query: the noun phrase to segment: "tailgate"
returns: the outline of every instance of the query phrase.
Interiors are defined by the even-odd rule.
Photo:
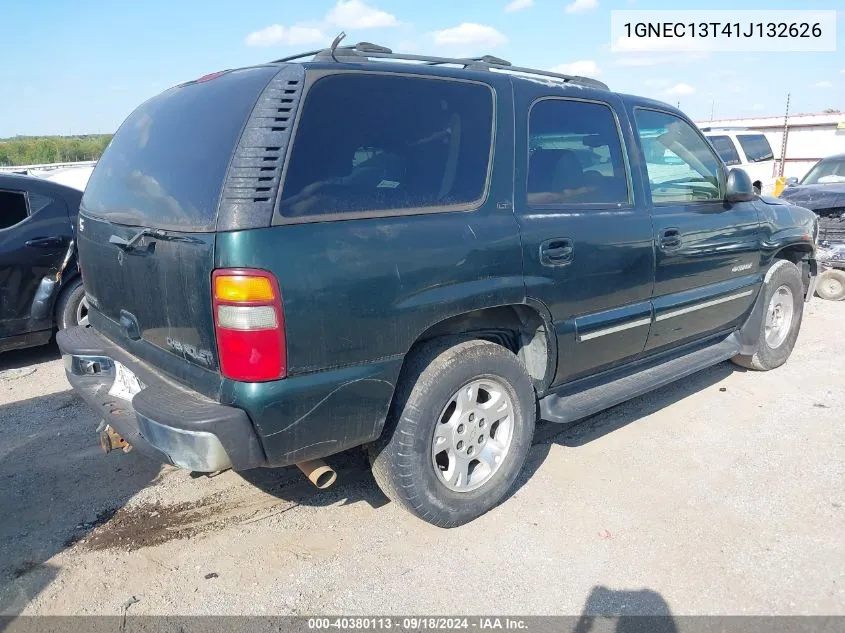
[[[143,235],[128,250],[114,242],[127,242],[139,233],[139,228],[119,225],[82,215],[78,240],[84,282],[91,306],[90,317],[93,325],[118,343],[177,379],[210,396],[219,381],[204,374],[217,371],[210,283],[214,252],[215,233],[167,233],[165,238]],[[185,362],[197,368],[184,367]]]

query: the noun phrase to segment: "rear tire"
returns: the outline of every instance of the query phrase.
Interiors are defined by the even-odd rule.
[[[416,353],[404,370],[381,438],[368,448],[375,480],[388,497],[425,521],[441,527],[455,527],[471,521],[496,506],[512,487],[523,465],[532,442],[537,406],[533,385],[522,362],[505,347],[482,340],[473,340],[456,344],[447,342],[429,344]]]
[[[56,324],[59,329],[65,329],[79,325],[84,327],[88,327],[88,311],[84,288],[81,279],[77,279],[64,288],[57,302],[56,309]]]
[[[803,314],[803,295],[804,291],[801,273],[796,265],[786,260],[777,260],[767,275],[763,290],[764,312],[755,352],[751,355],[738,355],[731,359],[735,364],[750,369],[761,371],[767,371],[783,365],[789,357],[799,333]]]
[[[816,294],[823,299],[833,301],[841,301],[845,299],[845,271],[838,269],[828,269],[822,273],[819,277],[816,288]]]

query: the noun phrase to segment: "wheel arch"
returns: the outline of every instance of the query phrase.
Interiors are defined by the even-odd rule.
[[[801,273],[805,300],[810,300],[813,286],[813,278],[818,274],[817,265],[814,258],[814,248],[812,244],[808,242],[802,241],[784,246],[774,253],[772,260],[772,265],[781,260],[788,261],[796,265]]]
[[[813,254],[813,245],[807,242],[800,242],[786,245],[782,247],[773,254],[773,259],[785,259],[799,266],[802,260],[806,259]]]
[[[424,345],[438,339],[452,339],[456,342],[476,338],[499,344],[513,352],[524,364],[538,393],[543,393],[554,375],[556,367],[557,347],[550,314],[543,304],[536,302],[528,302],[488,307],[460,313],[443,319],[432,325],[418,335],[406,355],[400,375],[400,381],[408,360]]]

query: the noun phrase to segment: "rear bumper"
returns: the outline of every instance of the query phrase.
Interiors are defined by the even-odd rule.
[[[241,409],[214,402],[196,392],[174,383],[91,328],[71,328],[57,333],[57,342],[61,350],[68,380],[81,397],[136,449],[155,459],[197,472],[212,472],[229,468],[243,470],[266,465],[265,455],[248,415]],[[108,394],[115,378],[115,362],[120,363],[135,374],[145,387],[130,401]]]

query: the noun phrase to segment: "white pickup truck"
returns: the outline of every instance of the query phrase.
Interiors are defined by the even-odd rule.
[[[715,128],[703,127],[702,131],[728,167],[740,166],[750,177],[757,191],[765,195],[772,195],[776,178],[774,157],[771,146],[764,134],[750,130],[731,128]]]

